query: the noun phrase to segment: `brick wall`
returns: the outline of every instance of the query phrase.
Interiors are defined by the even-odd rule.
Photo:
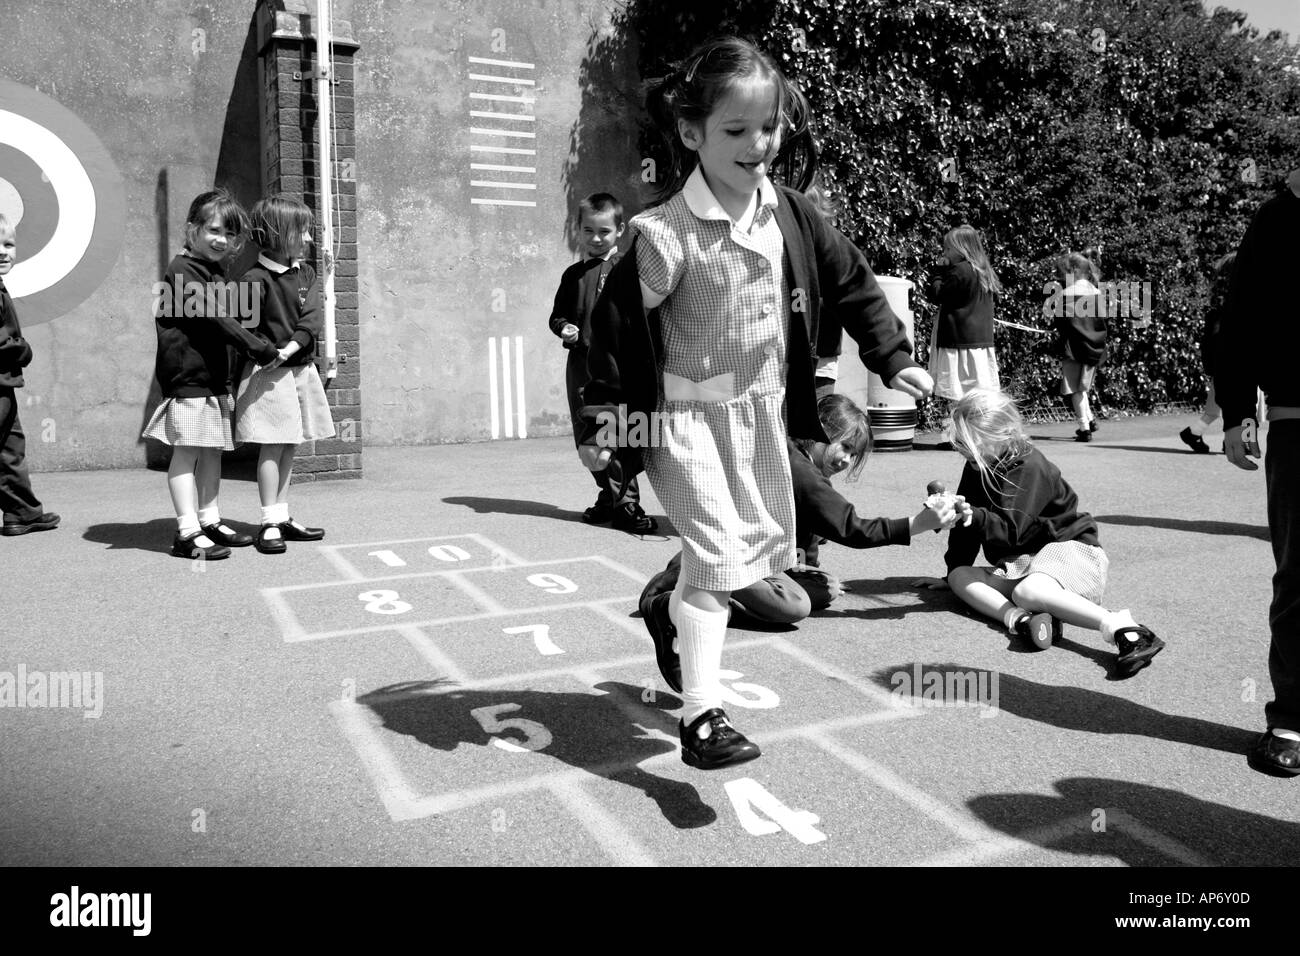
[[[357,47],[347,20],[331,23],[333,50],[331,95],[335,137],[332,176],[336,253],[334,286],[338,361],[336,377],[325,386],[337,433],[333,438],[305,443],[299,447],[293,474],[294,482],[338,478],[360,478],[362,469],[361,399],[355,162],[355,96],[354,57]],[[319,153],[319,116],[316,88],[315,4],[300,0],[260,0],[257,11],[262,143],[262,179],[264,195],[282,192],[299,195],[316,213],[316,271],[323,274]],[[324,380],[326,372],[323,341],[317,363]]]

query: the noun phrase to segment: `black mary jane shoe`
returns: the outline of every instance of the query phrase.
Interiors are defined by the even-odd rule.
[[[197,539],[205,534],[202,530],[184,536],[178,535],[174,540],[171,546],[170,552],[172,556],[193,560],[221,560],[229,557],[231,553],[230,548],[218,543],[204,547],[197,544]]]
[[[317,541],[323,539],[325,535],[324,529],[318,528],[311,528],[304,526],[292,519],[279,524],[279,526],[283,540],[300,542],[309,541]]]
[[[280,525],[270,524],[261,527],[255,541],[256,550],[263,554],[283,554],[287,549],[283,538],[268,538],[267,533],[272,529],[280,530],[281,535],[284,535]]]
[[[1139,625],[1135,627],[1124,627],[1117,630],[1114,635],[1116,647],[1118,653],[1117,662],[1119,673],[1124,676],[1131,676],[1150,664],[1152,658],[1165,647],[1165,642],[1147,627]]]
[[[205,535],[218,544],[233,548],[251,546],[254,542],[254,536],[249,534],[235,531],[221,524],[201,525],[201,533]]]
[[[669,615],[669,604],[672,596],[671,592],[660,592],[642,600],[639,604],[643,619],[654,643],[657,664],[664,680],[673,691],[680,694],[682,690],[680,655],[671,648],[677,631]]]
[[[723,709],[713,708],[696,718],[689,726],[679,722],[683,762],[698,769],[716,769],[750,761],[762,755],[759,747],[735,730]],[[702,739],[698,736],[697,729],[706,722],[710,725],[710,734]]]
[[[1270,730],[1265,731],[1255,742],[1248,753],[1248,763],[1251,768],[1271,776],[1290,777],[1300,775],[1300,741],[1277,736]]]

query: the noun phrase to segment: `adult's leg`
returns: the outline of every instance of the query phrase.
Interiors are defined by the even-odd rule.
[[[43,507],[32,491],[28,469],[25,462],[25,436],[19,420],[15,391],[11,386],[0,387],[0,512],[16,516],[21,521],[27,522],[43,514]]]
[[[1300,732],[1300,420],[1283,420],[1270,423],[1265,461],[1269,525],[1276,565],[1269,621],[1271,633],[1269,671],[1275,698],[1265,707],[1268,726]]]

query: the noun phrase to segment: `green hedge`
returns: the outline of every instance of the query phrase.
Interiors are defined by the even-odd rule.
[[[1042,0],[966,3],[943,0],[732,0],[724,13],[690,0],[629,0],[619,24],[638,48],[641,77],[659,76],[704,38],[719,32],[746,36],[769,52],[810,97],[822,154],[822,181],[838,209],[837,225],[861,246],[877,271],[921,280],[937,257],[942,233],[964,221],[981,229],[1005,290],[997,317],[1043,328],[1044,284],[1054,279],[1052,263],[1063,250],[1101,245],[1103,279],[1151,284],[1152,322],[1143,329],[1116,321],[1108,361],[1098,374],[1098,394],[1104,405],[1140,410],[1171,402],[1198,402],[1205,396],[1198,349],[1212,261],[1235,247],[1253,211],[1300,162],[1300,53],[1277,34],[1262,38],[1237,14],[1223,9],[1208,17],[1198,1],[1053,3]],[[1056,401],[1052,337],[998,327],[997,347],[1005,386],[1029,405]],[[919,357],[926,352],[934,310],[922,291],[913,298]],[[646,127],[641,138],[644,154],[662,160],[657,136]]]

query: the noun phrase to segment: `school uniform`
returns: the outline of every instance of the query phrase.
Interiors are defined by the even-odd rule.
[[[32,361],[32,349],[23,336],[15,305],[4,283],[0,279],[0,510],[8,523],[11,518],[21,523],[33,521],[43,514],[42,504],[33,492],[25,459],[25,436],[19,418],[16,390],[24,385],[22,370]]]
[[[172,445],[233,449],[232,418],[235,403],[229,393],[229,344],[239,352],[267,362],[277,354],[274,346],[243,325],[240,316],[233,314],[230,301],[218,308],[215,301],[206,297],[196,303],[193,290],[226,281],[221,264],[182,253],[174,258],[162,276],[163,294],[155,304],[155,322],[157,341],[155,376],[163,398],[141,435]]]
[[[862,254],[823,218],[804,195],[764,180],[750,231],[736,229],[697,169],[677,196],[633,219],[634,251],[614,267],[593,317],[586,399],[591,404],[622,404],[647,416],[660,412],[659,446],[644,450],[644,467],[682,540],[687,584],[698,588],[732,592],[790,567],[794,558],[794,506],[786,436],[827,440],[816,414],[814,371],[821,308],[834,313],[860,346],[864,364],[887,381],[914,363],[903,323],[894,315]],[[648,316],[642,304],[641,282],[668,298]],[[598,425],[585,422],[584,440],[594,439]]]
[[[1022,454],[1006,456],[994,466],[991,482],[984,479],[974,463],[966,463],[956,495],[964,496],[973,509],[970,526],[958,524],[950,532],[945,560],[949,573],[955,568],[973,565],[981,547],[995,574],[1015,581],[1033,573],[1045,573],[1066,588],[1100,605],[1106,582],[1108,559],[1100,545],[1096,522],[1090,514],[1079,510],[1077,496],[1058,470],[1038,449],[1030,445]]]
[[[1092,388],[1097,368],[1105,358],[1107,329],[1105,301],[1097,287],[1086,279],[1079,279],[1063,291],[1063,311],[1056,321],[1062,357],[1060,393],[1064,396],[1079,392],[1085,393]]]
[[[945,264],[938,269],[928,289],[931,298],[938,303],[939,308],[932,334],[929,370],[935,383],[934,395],[956,401],[973,387],[1000,389],[999,369],[994,346],[993,294],[983,288],[971,263],[964,260],[955,264]]]
[[[240,281],[256,284],[261,318],[256,332],[279,350],[296,341],[301,348],[274,370],[248,365],[242,373],[235,404],[235,438],[241,442],[297,445],[304,441],[330,437],[336,433],[324,388],[314,362],[316,343],[324,329],[320,286],[312,266],[301,262],[284,265],[262,254]]]
[[[582,390],[589,379],[587,364],[592,314],[605,282],[620,255],[615,247],[604,258],[586,258],[569,266],[563,273],[548,325],[557,338],[565,324],[572,324],[579,329],[577,341],[561,343],[568,354],[566,365],[566,391],[576,447],[580,445],[583,425],[579,411],[584,405]],[[602,471],[590,473],[601,491],[599,500],[604,503],[613,503],[607,475]],[[639,503],[639,486],[635,477],[627,483],[625,502]]]

